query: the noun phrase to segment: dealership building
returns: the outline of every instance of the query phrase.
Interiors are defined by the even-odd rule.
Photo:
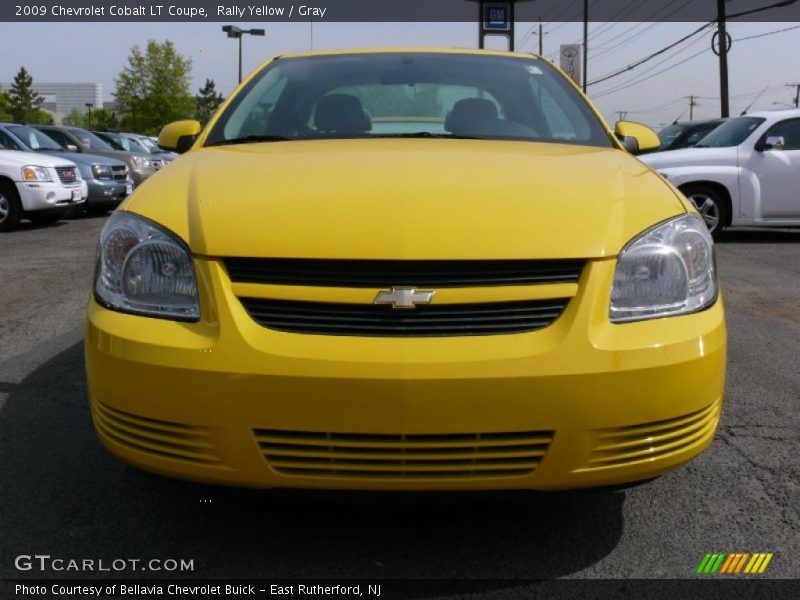
[[[74,110],[85,112],[88,104],[93,108],[100,108],[104,106],[102,84],[97,82],[91,83],[46,83],[34,81],[32,88],[45,99],[43,108],[53,115],[56,121],[60,123],[64,117]],[[11,83],[2,83],[2,88],[7,91],[10,87]]]

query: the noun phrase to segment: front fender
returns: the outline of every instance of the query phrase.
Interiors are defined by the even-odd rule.
[[[657,169],[657,172],[667,179],[672,185],[679,189],[689,184],[713,183],[724,187],[728,192],[731,202],[732,214],[734,218],[740,215],[741,197],[739,184],[741,171],[738,167],[721,166],[707,167],[686,166],[684,167],[669,167]]]

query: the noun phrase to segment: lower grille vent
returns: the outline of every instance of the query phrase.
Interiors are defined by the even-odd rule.
[[[553,438],[552,431],[469,434],[356,434],[265,430],[254,430],[256,442],[269,465],[276,472],[284,475],[312,477],[402,479],[447,478],[481,478],[526,476],[533,472],[544,457]]]

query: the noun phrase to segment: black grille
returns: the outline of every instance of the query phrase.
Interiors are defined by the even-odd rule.
[[[413,309],[395,309],[387,305],[330,303],[240,298],[243,305],[253,319],[264,327],[285,332],[330,335],[404,337],[486,335],[528,332],[547,327],[559,317],[568,303],[568,298],[542,300],[468,304],[420,305]]]
[[[113,178],[116,180],[124,180],[128,178],[128,172],[127,167],[123,166],[112,166]]]
[[[448,287],[493,286],[564,283],[578,282],[585,260],[351,260],[329,259],[226,258],[224,262],[232,282],[293,285],[349,287],[376,287],[409,286],[441,288]]]
[[[56,167],[55,169],[58,175],[61,182],[65,184],[73,183],[77,181],[77,175],[75,167],[63,166],[65,167]]]

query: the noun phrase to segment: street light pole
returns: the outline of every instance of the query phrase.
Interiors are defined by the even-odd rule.
[[[240,84],[242,80],[242,38],[244,34],[249,34],[255,36],[265,36],[265,29],[252,29],[246,30],[234,25],[227,25],[222,27],[222,31],[226,33],[228,38],[234,38],[238,39],[239,48],[238,69],[238,80]]]

